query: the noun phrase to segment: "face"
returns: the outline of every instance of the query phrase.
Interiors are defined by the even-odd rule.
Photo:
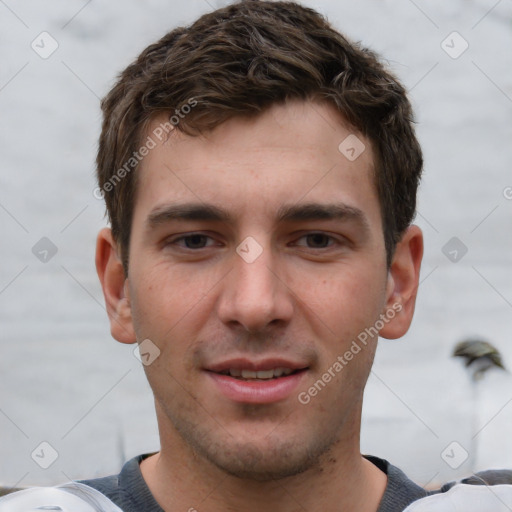
[[[353,342],[382,317],[396,299],[396,283],[387,268],[379,203],[373,180],[373,159],[370,141],[357,134],[365,149],[356,160],[348,160],[337,147],[353,132],[329,104],[294,102],[274,107],[255,119],[232,119],[203,137],[189,137],[174,130],[168,140],[157,144],[143,160],[139,172],[129,252],[129,274],[124,286],[125,314],[118,319],[134,336],[116,335],[123,342],[151,340],[161,353],[145,370],[154,393],[162,441],[162,453],[171,449],[178,453],[195,452],[203,460],[231,474],[260,480],[289,476],[315,467],[336,449],[357,454],[362,395],[374,355],[377,337],[370,337],[355,351]],[[164,121],[156,118],[148,133]]]

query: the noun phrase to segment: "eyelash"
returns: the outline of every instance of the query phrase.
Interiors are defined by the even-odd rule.
[[[189,240],[193,237],[200,237],[207,238],[213,240],[213,238],[205,234],[201,233],[191,233],[186,235],[182,235],[174,239],[169,240],[165,245],[177,245],[182,248],[183,249],[191,251],[197,251],[208,248],[213,246],[213,245],[197,248],[192,248],[181,245],[181,247],[177,242]],[[303,238],[321,235],[319,236],[326,237],[328,240],[334,242],[324,247],[306,247],[309,249],[329,249],[336,244],[340,245],[342,243],[334,237],[325,233],[321,232],[312,232],[303,235],[297,239],[299,240]]]

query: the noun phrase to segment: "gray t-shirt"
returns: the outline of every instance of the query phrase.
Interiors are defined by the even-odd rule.
[[[119,474],[97,479],[80,481],[98,490],[108,497],[125,512],[164,512],[156,501],[144,480],[140,468],[140,461],[152,454],[144,454],[127,461]],[[432,493],[426,491],[406,477],[402,471],[385,460],[376,457],[364,455],[366,458],[387,474],[388,480],[384,495],[382,499],[377,512],[401,512],[411,503]]]

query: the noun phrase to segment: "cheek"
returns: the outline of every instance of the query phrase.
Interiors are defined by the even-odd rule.
[[[204,292],[200,287],[195,285],[196,281],[183,272],[178,272],[162,265],[157,265],[149,270],[145,270],[140,276],[134,273],[132,285],[132,312],[135,330],[138,334],[160,338],[169,332],[185,318],[196,310],[204,297]]]
[[[153,270],[145,272],[143,276],[133,276],[132,307],[133,326],[138,340],[149,339],[157,346],[160,352],[155,362],[145,368],[149,380],[167,378],[165,373],[170,373],[181,381],[186,380],[193,365],[193,361],[188,353],[190,349],[190,341],[196,339],[211,311],[212,294],[205,293],[214,285],[207,287],[207,280],[182,272],[172,271],[156,265]]]
[[[307,287],[302,286],[302,291],[297,295],[302,296],[304,303],[311,307],[321,318],[325,317],[329,318],[329,325],[339,328],[347,328],[366,327],[369,322],[373,322],[379,315],[385,303],[386,291],[386,276],[374,274],[367,269],[363,272],[333,272],[329,278],[317,279],[309,283]]]

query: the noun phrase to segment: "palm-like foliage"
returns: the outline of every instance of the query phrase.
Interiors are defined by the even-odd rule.
[[[488,370],[494,367],[500,368],[506,371],[500,352],[490,343],[481,339],[467,339],[457,344],[452,355],[455,357],[462,357],[465,361],[465,366],[472,371],[472,377],[475,381],[481,379]]]

